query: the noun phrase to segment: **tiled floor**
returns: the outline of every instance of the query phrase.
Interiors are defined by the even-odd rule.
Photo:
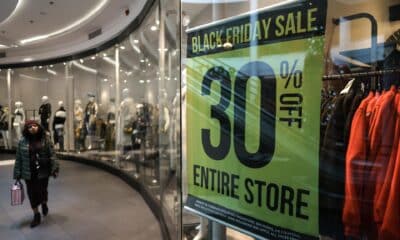
[[[42,224],[32,230],[29,226],[32,214],[27,198],[22,206],[10,206],[10,194],[9,189],[12,183],[12,165],[0,165],[0,239],[21,240],[42,240],[46,239],[53,240],[119,240],[162,239],[158,222],[140,195],[120,179],[104,171],[88,166],[60,160],[61,168],[60,176],[56,179],[51,179],[49,186],[49,215],[43,219]]]

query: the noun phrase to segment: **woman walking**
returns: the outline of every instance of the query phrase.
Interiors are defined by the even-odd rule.
[[[16,159],[14,169],[14,179],[18,180],[23,179],[25,180],[29,199],[34,215],[33,219],[30,225],[32,228],[40,224],[41,220],[41,216],[38,209],[40,204],[42,208],[42,212],[45,217],[48,213],[48,208],[47,204],[48,196],[48,182],[50,176],[57,177],[59,166],[56,160],[52,142],[49,137],[39,123],[33,120],[25,121],[25,125],[23,131],[23,138],[19,141],[16,153]]]

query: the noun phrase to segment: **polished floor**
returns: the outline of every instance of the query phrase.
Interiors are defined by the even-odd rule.
[[[60,176],[56,179],[51,178],[49,186],[49,215],[42,220],[42,224],[32,230],[29,226],[32,216],[27,198],[22,206],[10,206],[10,187],[12,183],[12,173],[13,161],[9,161],[3,156],[0,161],[0,239],[21,240],[42,240],[46,239],[57,240],[127,240],[131,239],[135,240],[148,239],[157,240],[162,238],[158,222],[140,195],[120,179],[104,171],[85,165],[60,160],[61,169]]]

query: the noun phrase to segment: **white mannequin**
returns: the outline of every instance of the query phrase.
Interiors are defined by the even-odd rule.
[[[131,146],[131,133],[128,133],[127,129],[132,127],[132,125],[136,117],[136,105],[133,98],[129,96],[129,89],[125,87],[122,91],[122,97],[123,99],[120,105],[121,115],[120,120],[121,118],[121,126],[120,131],[122,131],[120,135],[120,144],[123,146]]]
[[[26,121],[25,112],[23,107],[23,103],[20,101],[16,101],[15,104],[14,119],[13,125],[15,132],[16,139],[14,139],[18,142],[21,139],[22,135],[22,130],[24,125],[25,119]]]
[[[96,102],[95,101],[95,95],[91,93],[88,93],[88,103],[86,106],[84,114],[84,123],[87,131],[88,141],[89,146],[88,147],[89,151],[92,147],[93,139],[95,133],[95,129],[94,129],[98,111],[98,106]]]
[[[0,129],[4,143],[5,150],[6,149],[11,149],[11,147],[9,144],[9,128],[8,124],[9,118],[9,114],[8,107],[1,107],[0,116],[0,121],[2,124],[2,129]]]
[[[80,151],[81,143],[81,132],[83,125],[83,116],[84,118],[83,110],[81,106],[81,101],[80,99],[76,99],[74,103],[74,131],[75,149],[78,151]]]
[[[41,100],[42,102],[42,104],[39,109],[39,113],[42,127],[46,130],[49,131],[49,120],[51,116],[51,103],[50,105],[48,96],[42,96]]]

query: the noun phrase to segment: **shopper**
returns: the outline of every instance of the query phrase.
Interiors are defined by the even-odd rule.
[[[42,208],[42,212],[45,217],[48,213],[48,208],[47,204],[48,196],[48,182],[50,176],[57,177],[59,168],[58,163],[56,160],[52,142],[49,137],[39,123],[33,120],[25,121],[25,125],[22,134],[23,138],[19,141],[16,153],[16,159],[14,169],[14,179],[24,179],[26,183],[27,192],[32,209],[34,213],[34,217],[30,225],[32,228],[40,224],[41,220],[41,216],[38,210],[40,204]]]

